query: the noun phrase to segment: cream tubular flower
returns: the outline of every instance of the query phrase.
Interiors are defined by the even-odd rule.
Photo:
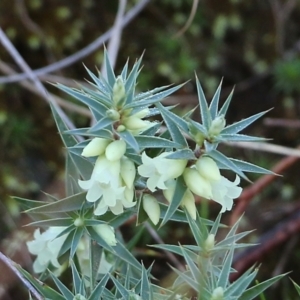
[[[116,79],[115,83],[113,87],[113,94],[112,99],[114,103],[116,106],[120,105],[120,102],[125,98],[126,94],[124,83],[122,77],[123,76],[118,76]]]
[[[94,212],[95,215],[102,215],[106,213],[108,209],[112,211],[115,215],[121,214],[124,210],[124,207],[127,208],[134,206],[137,203],[132,201],[134,196],[133,185],[130,190],[123,182],[122,178],[120,174],[121,170],[121,160],[112,161],[108,160],[105,155],[101,155],[97,160],[90,180],[84,181],[79,180],[78,183],[81,188],[88,191],[86,197],[87,201],[91,202],[95,202],[100,199],[99,203],[98,203]]]
[[[197,160],[195,166],[200,175],[209,181],[219,180],[221,177],[219,169],[215,161],[209,157],[205,156],[204,156]]]
[[[61,267],[58,261],[58,254],[64,242],[68,235],[64,235],[60,237],[56,238],[66,227],[51,227],[41,234],[40,229],[36,229],[34,233],[34,240],[27,242],[27,246],[30,253],[38,256],[34,262],[33,267],[35,273],[41,273],[45,271],[50,263],[57,268]]]
[[[236,175],[236,178],[234,182],[229,181],[228,179],[222,176],[220,180],[218,181],[212,182],[212,194],[213,192],[212,199],[216,202],[217,202],[222,205],[221,213],[225,212],[227,210],[231,210],[233,205],[233,199],[235,199],[239,197],[242,191],[242,188],[237,186],[240,182],[240,177]]]
[[[81,154],[82,156],[87,157],[98,156],[102,155],[105,151],[106,147],[108,146],[111,141],[103,138],[99,138],[95,137],[97,138],[92,139],[84,148]]]
[[[147,194],[144,194],[143,197],[143,208],[147,214],[154,225],[157,225],[159,221],[160,215],[160,207],[156,198],[151,195]]]
[[[113,227],[109,225],[105,224],[102,224],[98,225],[92,226],[97,233],[108,245],[112,246],[116,246],[117,242],[116,238],[115,237],[115,232]]]
[[[126,142],[123,140],[115,140],[108,145],[105,150],[105,155],[108,161],[116,161],[121,159],[125,153],[126,151]]]
[[[123,119],[122,123],[126,128],[128,130],[134,135],[138,135],[141,132],[151,127],[155,124],[155,122],[151,122],[146,120],[142,120],[142,117],[143,118],[149,114],[149,109],[147,108],[144,109],[130,116],[126,117]]]
[[[123,192],[124,189],[122,190],[119,189],[119,185],[120,177],[119,179],[120,167],[120,161],[111,161],[107,160],[106,155],[101,155],[103,156],[99,156],[95,164],[93,172],[90,180],[85,181],[79,180],[78,183],[80,187],[84,190],[88,190],[86,198],[88,202],[94,202],[98,200],[102,196],[106,193],[109,193],[111,189],[116,189],[112,195],[117,195]],[[116,197],[112,196],[113,202]]]
[[[204,198],[211,199],[212,197],[212,190],[210,182],[207,179],[200,175],[196,168],[186,168],[183,174],[184,179],[187,186],[193,193],[199,196]]]
[[[124,156],[123,156],[121,160],[121,166],[120,173],[123,180],[128,188],[131,189],[133,186],[134,181],[136,174],[136,169],[134,164],[131,160]]]
[[[147,157],[147,153],[143,152],[142,157],[142,165],[138,167],[138,173],[143,177],[148,178],[147,182],[147,186],[151,192],[156,191],[156,187],[163,190],[167,188],[165,184],[167,180],[178,178],[183,172],[187,164],[187,160],[175,159],[169,159],[165,157],[171,154],[171,152],[165,152],[154,158]]]

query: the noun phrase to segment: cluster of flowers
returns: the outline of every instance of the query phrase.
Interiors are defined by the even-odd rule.
[[[51,264],[55,269],[55,274],[59,275],[66,266],[59,263],[58,258],[60,252],[67,237],[67,234],[61,234],[65,229],[65,227],[56,226],[58,227],[50,227],[41,234],[40,229],[36,229],[34,233],[34,240],[27,242],[27,246],[30,253],[37,256],[33,264],[33,269],[35,273],[43,273]],[[87,250],[89,249],[86,236],[83,236],[76,251],[83,274],[84,273],[88,274],[88,269],[87,265],[89,261]],[[102,224],[93,226],[94,229],[108,245],[115,246],[117,242],[115,237],[114,228],[106,224]],[[99,269],[98,273],[106,273],[111,266],[105,259],[105,255],[104,253],[101,259],[102,263],[100,265],[101,269]]]
[[[215,161],[207,156],[202,156],[192,165],[187,167],[188,161],[179,159],[168,159],[167,156],[173,153],[165,152],[154,158],[149,158],[145,152],[142,155],[142,165],[137,168],[140,175],[147,178],[147,187],[153,193],[157,187],[162,190],[166,199],[171,202],[175,191],[176,179],[182,174],[187,188],[182,200],[181,206],[186,208],[193,219],[196,219],[196,210],[194,194],[207,199],[211,199],[222,205],[221,213],[227,210],[231,210],[234,199],[240,196],[242,188],[237,186],[241,180],[237,175],[234,183],[220,175],[220,171]],[[144,195],[143,200],[143,206],[153,223],[157,224],[159,220],[159,206],[156,199],[152,196],[148,195]]]
[[[198,160],[176,159],[168,158],[174,152],[163,152],[151,159],[144,150],[141,156],[142,164],[138,166],[126,155],[127,145],[122,136],[117,134],[126,131],[135,136],[157,124],[143,119],[150,113],[150,109],[144,106],[134,111],[130,108],[124,108],[126,96],[125,86],[122,77],[118,76],[115,81],[111,96],[111,106],[104,114],[112,121],[114,131],[109,139],[98,137],[93,138],[83,149],[81,155],[88,158],[95,157],[96,161],[91,176],[89,180],[79,180],[78,184],[81,189],[87,191],[86,200],[95,204],[94,209],[94,215],[100,216],[109,211],[116,215],[122,214],[125,209],[131,208],[136,205],[135,188],[135,180],[137,171],[142,178],[147,178],[146,183],[147,189],[143,189],[143,208],[155,226],[160,220],[160,206],[152,194],[158,189],[162,191],[166,199],[171,202],[175,191],[176,181],[181,175],[187,188],[180,204],[182,208],[186,208],[192,218],[196,220],[196,209],[194,195],[213,200],[222,205],[221,213],[231,209],[235,198],[239,197],[242,190],[238,185],[241,179],[237,176],[234,182],[231,182],[220,174],[220,170],[214,160],[205,154],[200,156]],[[57,259],[61,246],[64,241],[63,236],[58,236],[54,229],[50,228],[42,234],[37,230],[35,234],[35,240],[28,243],[29,251],[33,254],[38,255],[34,266],[35,272],[42,272],[50,261],[54,266],[59,267]],[[213,120],[208,131],[208,137],[213,138],[219,135],[225,125],[225,118],[221,115]],[[109,225],[104,225],[96,231],[101,235],[110,236],[108,244],[113,246],[116,242],[114,234]],[[191,135],[198,146],[202,145],[204,137],[200,131],[191,129]],[[51,248],[56,251],[48,250]]]

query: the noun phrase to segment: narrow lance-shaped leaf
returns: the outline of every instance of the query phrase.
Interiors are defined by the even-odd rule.
[[[110,279],[111,279],[114,285],[114,286],[119,293],[117,294],[119,295],[116,299],[119,299],[119,296],[122,296],[121,297],[121,299],[130,299],[130,295],[128,290],[121,284],[119,280],[115,279],[115,277],[111,275],[110,274]]]
[[[181,145],[175,142],[159,137],[151,136],[146,136],[140,135],[135,137],[136,140],[139,145],[140,148],[176,148],[181,146]]]
[[[257,275],[258,269],[257,269],[252,272],[252,271],[254,267],[252,267],[246,271],[239,279],[234,282],[226,289],[225,293],[225,297],[229,297],[232,296],[237,298],[235,299],[239,299],[239,298],[247,288]]]
[[[246,180],[249,180],[245,174],[228,158],[220,152],[217,150],[213,150],[207,153],[211,158],[212,158],[218,163],[220,163],[224,165],[229,169],[233,171]]]
[[[279,176],[281,176],[271,171],[256,165],[252,164],[248,162],[230,158],[230,159],[236,166],[238,168],[244,172],[256,173],[263,174],[269,174]]]
[[[42,285],[40,281],[37,280],[30,274],[19,265],[17,263],[15,266],[17,269],[22,275],[39,293],[41,295],[47,299],[65,300],[65,298],[60,294],[56,291],[47,285]]]
[[[68,197],[60,200],[56,202],[51,203],[38,207],[32,208],[26,211],[28,213],[52,213],[59,212],[57,213],[66,212],[71,212],[80,209],[85,201],[85,193],[81,193]]]
[[[77,227],[75,231],[74,229],[74,233],[70,250],[70,258],[74,258],[73,257],[75,254],[78,247],[78,245],[82,237],[85,230],[85,228],[83,227]]]
[[[147,98],[139,101],[135,101],[129,104],[125,105],[124,109],[135,108],[133,107],[149,106],[160,101],[165,98],[179,89],[184,85],[182,84],[178,86],[176,86],[174,87],[162,92],[158,93]]]
[[[177,177],[176,184],[174,194],[170,203],[167,211],[162,221],[161,226],[163,226],[168,221],[169,221],[172,216],[175,212],[179,206],[185,193],[187,188],[186,187],[182,176],[181,175],[178,179]]]
[[[218,281],[217,286],[219,286],[225,289],[229,281],[229,277],[231,272],[232,259],[233,261],[234,248],[232,244],[232,248],[227,252],[227,254],[226,258],[223,264],[219,275],[218,276]]]
[[[52,279],[62,294],[65,298],[65,300],[73,300],[74,298],[74,296],[72,292],[51,272],[50,271],[50,275]]]
[[[189,149],[180,149],[167,156],[166,157],[166,158],[171,159],[179,159],[192,160],[196,160],[196,158],[193,151]]]
[[[189,132],[188,123],[182,118],[178,116],[169,110],[170,107],[165,107],[160,103],[155,104],[160,111],[162,114],[162,112],[171,119],[173,120],[173,122],[177,124],[179,128],[180,128],[186,133],[188,133]]]
[[[175,142],[183,146],[183,147],[187,146],[187,142],[185,138],[179,129],[177,125],[178,124],[174,122],[173,119],[168,116],[165,112],[166,111],[161,111],[162,116],[164,120],[172,138],[174,142]]]
[[[239,300],[251,300],[255,298],[255,297],[259,295],[265,290],[279,280],[285,276],[287,274],[283,274],[274,277],[261,283],[260,283],[253,287],[245,291],[241,297],[239,297]]]
[[[202,245],[204,241],[204,237],[208,236],[207,229],[205,226],[204,227],[201,221],[197,224],[195,220],[193,219],[192,218],[189,213],[185,209],[186,216],[191,230],[194,238],[198,247],[202,247]],[[203,230],[199,230],[203,228],[205,230],[201,231]]]
[[[57,84],[56,87],[65,92],[79,101],[89,107],[91,107],[97,111],[103,111],[103,105],[90,97],[88,94],[86,94],[79,90],[67,87],[61,84]],[[107,105],[109,105],[109,103],[104,103]]]
[[[221,134],[217,139],[218,141],[231,142],[260,142],[267,141],[268,139],[260,137],[251,136],[240,134]]]
[[[192,275],[195,280],[200,280],[198,279],[202,277],[200,276],[203,276],[199,270],[199,268],[196,264],[198,261],[195,262],[192,258],[193,257],[189,255],[189,251],[182,247],[181,248],[185,263],[186,262],[187,265],[189,270],[190,270]]]
[[[76,267],[75,262],[74,264],[73,260],[70,260],[70,262],[72,273],[73,286],[75,294],[80,294],[84,296],[86,296],[84,284],[83,278],[82,280],[81,277],[77,268]]]
[[[222,107],[219,111],[218,116],[222,115],[225,116],[226,116],[227,111],[231,102],[234,90],[233,88],[230,94],[229,94]]]
[[[214,120],[218,115],[218,111],[219,101],[221,89],[223,79],[222,79],[216,91],[210,104],[209,109],[211,116],[212,120]]]
[[[107,96],[111,95],[112,89],[106,81],[107,80],[103,80],[103,78],[101,76],[100,71],[99,74],[100,79],[84,65],[85,68],[91,78],[92,78],[96,85],[97,90]]]
[[[104,291],[108,281],[110,277],[110,274],[108,273],[106,273],[102,279],[99,282],[92,292],[88,300],[97,300],[101,299],[101,296],[104,296]]]
[[[116,79],[113,69],[110,62],[108,53],[107,52],[105,48],[104,53],[104,59],[106,72],[107,78],[107,80],[110,86],[113,87],[114,83],[115,83]]]
[[[98,131],[103,129],[109,126],[110,125],[112,125],[115,121],[112,119],[108,117],[103,117],[105,118],[100,119],[97,123],[90,128],[89,133],[97,133]]]
[[[138,152],[140,151],[138,142],[137,141],[135,138],[129,131],[125,130],[121,132],[116,132],[126,143],[130,147],[136,152]]]
[[[212,121],[209,109],[207,103],[207,101],[198,78],[196,77],[196,83],[197,87],[198,99],[200,107],[200,113],[202,122],[205,128],[209,129],[210,126]]]
[[[129,60],[127,58],[127,60],[122,70],[121,74],[123,81],[125,81],[127,77],[128,67]]]
[[[151,300],[153,299],[153,295],[151,290],[151,286],[149,281],[147,271],[143,265],[142,264],[141,288],[140,295],[142,299],[147,299]]]
[[[222,130],[221,134],[235,134],[247,127],[259,118],[271,110],[266,110],[268,111],[261,112],[245,119],[228,126]]]

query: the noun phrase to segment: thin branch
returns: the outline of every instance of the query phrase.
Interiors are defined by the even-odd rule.
[[[109,29],[108,31],[95,40],[90,44],[76,53],[67,57],[67,58],[61,60],[57,62],[42,68],[38,69],[32,71],[35,76],[39,76],[59,70],[64,68],[82,59],[98,49],[101,46],[110,38],[113,33],[113,29]],[[142,0],[132,8],[122,19],[122,28],[124,27],[138,15],[143,8],[147,5],[150,0]],[[7,77],[0,77],[0,83],[5,83],[14,82],[30,78],[29,74],[23,73]]]
[[[42,42],[42,45],[44,49],[44,51],[49,63],[55,61],[55,58],[47,42],[47,38],[40,26],[31,19],[27,10],[27,8],[24,2],[24,0],[15,0],[15,4],[16,10],[20,17],[20,20],[28,30],[32,32],[37,35]]]
[[[193,3],[191,11],[188,19],[183,28],[182,28],[175,34],[173,38],[177,38],[179,37],[186,32],[186,31],[190,26],[192,22],[194,19],[197,9],[197,8],[199,4],[199,0],[193,0]]]
[[[269,185],[279,177],[275,175],[276,174],[281,174],[285,171],[294,165],[300,158],[296,156],[288,156],[279,161],[272,169],[272,171],[274,174],[266,175],[260,178],[250,186],[244,189],[241,195],[236,202],[236,206],[232,212],[230,219],[230,224],[233,225],[239,218],[244,212],[246,208],[253,198],[260,193],[263,189]],[[300,149],[300,147],[297,148]]]
[[[43,300],[44,298],[39,294],[28,280],[24,278],[17,268],[15,267],[15,263],[12,261],[7,257],[0,251],[0,260],[4,262],[18,277],[28,289],[34,296],[35,298],[39,300]]]
[[[150,226],[148,222],[144,222],[146,223],[144,224],[146,228],[152,237],[157,243],[161,244],[165,244],[164,242],[154,229]],[[176,267],[178,269],[181,271],[184,271],[185,269],[179,261],[175,256],[174,254],[168,251],[164,250],[164,252],[166,255],[170,260]]]
[[[87,109],[79,105],[72,103],[61,98],[51,93],[47,93],[56,101],[57,104],[71,112],[74,112],[84,116],[91,117],[91,112]],[[27,80],[26,80],[19,83],[21,86],[27,89],[33,93],[42,97],[45,98],[45,95],[40,93],[40,91],[31,83]],[[0,60],[0,69],[3,73],[11,75],[17,73],[5,63]],[[64,83],[59,79],[64,79],[61,77],[57,76],[57,78],[49,75],[49,78],[47,78],[47,81],[57,82]],[[75,86],[74,81],[71,82],[73,83],[75,88]]]
[[[117,56],[120,46],[121,35],[123,27],[122,26],[122,21],[126,6],[126,0],[119,0],[119,5],[118,10],[114,24],[112,30],[113,32],[109,41],[107,48],[108,57],[112,67],[114,68],[114,67],[116,63]],[[101,72],[103,75],[103,77],[105,73],[106,75],[105,64],[102,64]]]
[[[55,108],[57,112],[60,116],[62,119],[70,129],[74,129],[75,127],[71,120],[68,117],[63,111],[57,104],[54,100],[47,92],[47,91],[41,82],[33,72],[31,69],[19,53],[11,42],[7,37],[1,28],[0,29],[0,41],[4,47],[9,53],[19,66],[27,75],[33,82],[39,92],[43,95],[44,95],[43,99],[44,99]],[[80,136],[76,137],[78,141],[82,141],[84,139]]]
[[[292,156],[296,157],[300,157],[300,149],[291,148],[274,144],[269,143],[257,142],[228,142],[227,145],[243,148],[255,150],[264,151],[262,152],[276,153],[276,154]]]

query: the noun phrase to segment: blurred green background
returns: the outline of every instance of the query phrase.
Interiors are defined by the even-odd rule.
[[[183,113],[197,104],[194,75],[195,71],[209,100],[223,77],[222,98],[226,98],[235,85],[235,91],[227,122],[231,123],[252,114],[274,107],[267,115],[268,120],[261,120],[247,130],[250,134],[273,138],[273,143],[293,148],[299,146],[300,86],[300,2],[296,0],[205,0],[199,1],[191,23],[184,33],[178,35],[190,16],[193,4],[193,0],[152,0],[142,11],[122,32],[121,42],[116,65],[116,74],[129,57],[131,63],[143,54],[143,68],[137,89],[143,91],[158,86],[189,81],[178,93],[165,102],[179,105],[176,112]],[[41,190],[62,195],[63,188],[64,151],[47,103],[16,81],[15,83],[0,83],[0,249],[30,269],[30,260],[23,242],[28,238],[30,230],[22,227],[27,221],[9,195],[42,199]],[[118,7],[118,1],[72,0],[0,0],[0,26],[32,69],[37,69],[54,63],[75,53],[92,42],[108,30],[113,25]],[[289,218],[291,214],[299,209],[299,162],[291,167],[271,185],[253,199],[247,210],[244,218],[243,229],[258,229],[251,238],[252,243],[264,232],[270,232],[278,222]],[[67,107],[75,102],[51,86],[48,82],[59,82],[71,85],[88,77],[82,64],[93,70],[101,69],[104,47],[99,47],[96,51],[67,67],[41,77],[48,91],[65,99],[65,111],[78,127],[87,126],[90,121],[88,116],[74,111]],[[272,248],[264,258],[259,280],[263,280],[279,272],[293,271],[290,276],[300,284],[300,243],[296,235],[292,235],[287,242]],[[242,158],[270,169],[284,156],[240,148],[224,148],[225,153],[236,158]],[[5,279],[0,278],[0,299],[19,299],[22,287],[12,275]],[[298,299],[289,280],[285,279],[267,294],[267,299]],[[0,76],[8,76],[9,70],[19,73],[20,69],[5,48],[0,44]],[[181,227],[170,234],[167,227],[161,230],[162,238],[174,243],[187,237],[185,231]],[[213,219],[219,208],[213,205],[209,213]],[[156,272],[167,276],[169,272],[166,266],[163,272],[157,267]],[[138,1],[127,1],[128,12]],[[146,249],[142,249],[139,255],[146,256]],[[134,228],[130,227],[125,230],[134,234]],[[152,242],[150,237],[140,243]],[[252,181],[256,180],[259,176],[251,176]],[[231,215],[227,212],[223,222]]]

